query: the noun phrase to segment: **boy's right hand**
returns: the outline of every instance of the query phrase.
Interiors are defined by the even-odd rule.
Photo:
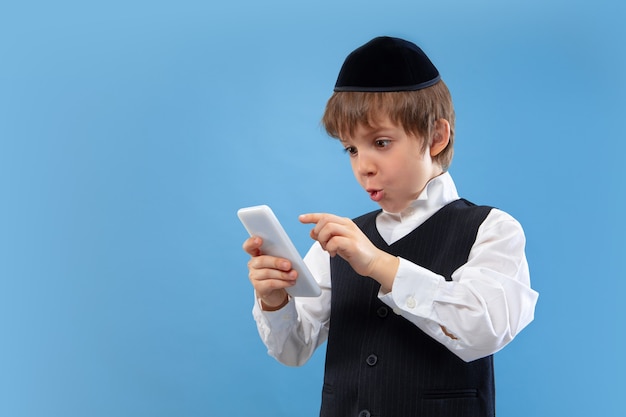
[[[247,239],[243,245],[243,249],[252,257],[248,263],[249,274],[249,278],[256,292],[257,296],[261,299],[263,308],[269,310],[283,306],[288,297],[285,289],[294,285],[297,277],[297,272],[291,268],[291,263],[287,259],[275,257],[267,255],[263,255],[261,251],[262,239],[256,235]]]

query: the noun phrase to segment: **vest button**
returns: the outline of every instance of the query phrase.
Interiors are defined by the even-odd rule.
[[[369,366],[375,366],[378,360],[377,356],[373,354],[372,354],[367,357],[366,362]]]
[[[384,306],[382,306],[377,309],[377,315],[381,318],[386,318],[389,312],[388,308]]]
[[[358,417],[370,417],[371,415],[369,411],[367,410],[363,410],[359,412]]]

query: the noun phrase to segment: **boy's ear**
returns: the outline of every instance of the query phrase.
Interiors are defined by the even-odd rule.
[[[435,121],[435,125],[432,134],[432,138],[430,148],[430,154],[432,158],[439,154],[448,146],[450,139],[450,126],[449,122],[445,119],[439,119]]]

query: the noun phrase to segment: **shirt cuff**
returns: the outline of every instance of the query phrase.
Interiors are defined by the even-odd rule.
[[[443,278],[429,270],[402,258],[400,260],[398,271],[395,277],[391,292],[384,294],[379,291],[379,299],[391,307],[396,314],[408,313],[410,315],[430,319],[434,318],[433,302],[437,290]]]
[[[255,304],[253,310],[253,316],[260,322],[275,330],[290,327],[291,324],[297,316],[297,313],[294,300],[290,297],[288,303],[279,310],[271,311],[262,310],[260,298],[255,298]]]

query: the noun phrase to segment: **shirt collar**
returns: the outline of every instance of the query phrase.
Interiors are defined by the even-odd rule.
[[[440,209],[447,204],[459,198],[455,184],[451,176],[448,172],[444,173],[430,180],[426,185],[420,194],[406,209],[399,213],[393,213],[382,210],[385,215],[400,221],[425,210],[431,211]]]

